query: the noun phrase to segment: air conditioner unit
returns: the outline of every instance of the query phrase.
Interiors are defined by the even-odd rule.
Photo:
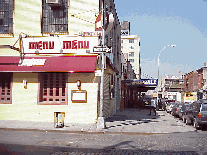
[[[46,0],[47,5],[48,4],[55,5],[60,5],[60,0]]]

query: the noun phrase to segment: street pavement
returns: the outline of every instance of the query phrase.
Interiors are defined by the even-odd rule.
[[[65,123],[63,128],[54,128],[54,122],[40,122],[28,121],[6,120],[0,120],[0,130],[12,130],[27,131],[38,130],[47,132],[52,131],[56,132],[56,131],[72,133],[104,133],[132,134],[150,134],[175,133],[195,131],[195,127],[187,125],[177,118],[175,118],[170,114],[169,114],[164,111],[157,111],[157,116],[152,115],[148,115],[149,113],[149,109],[144,109],[128,108],[122,111],[119,111],[111,117],[106,119],[106,129],[98,129],[96,124],[77,124]]]

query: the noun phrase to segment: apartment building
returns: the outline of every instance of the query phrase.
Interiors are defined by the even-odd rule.
[[[187,92],[193,92],[197,93],[197,98],[199,99],[203,99],[201,98],[206,99],[207,97],[207,63],[204,63],[204,66],[201,68],[190,72],[185,74],[184,77],[184,91]]]
[[[137,35],[130,35],[130,22],[126,21],[122,21],[124,22],[121,22],[121,34],[122,32],[121,41],[121,49],[127,61],[129,61],[132,66],[133,69],[136,75],[137,80],[138,79],[141,79],[141,75],[140,58],[140,37]]]
[[[99,52],[95,50],[101,45],[102,35],[102,20],[103,0],[82,1],[72,0],[35,0],[37,1],[30,0],[26,1],[20,0],[6,0],[0,2],[0,6],[3,6],[0,12],[0,104],[0,119],[5,120],[39,121],[50,122],[54,122],[54,114],[62,111],[65,115],[65,123],[96,123],[99,115],[100,95],[100,79],[101,58]],[[121,38],[120,34],[121,30],[118,17],[115,8],[114,0],[106,0],[106,12],[110,12],[106,17],[106,45],[110,50],[105,59],[104,86],[104,106],[103,114],[106,118],[115,113],[120,106],[120,95],[121,61],[120,57],[121,53],[120,46]]]

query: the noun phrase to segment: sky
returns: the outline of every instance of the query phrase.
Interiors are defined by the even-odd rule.
[[[161,50],[161,52],[159,59],[159,75],[160,73],[159,79],[163,75],[179,75],[179,71],[181,71],[185,74],[203,67],[205,62],[207,62],[207,0],[127,0],[114,0],[115,5],[117,14],[120,22],[125,21],[130,21],[130,35],[139,35],[140,39],[140,46],[141,72],[150,76],[154,78],[158,78],[158,57]],[[167,46],[163,51],[162,49],[167,45],[176,45],[176,47]],[[144,75],[142,78],[146,78]]]

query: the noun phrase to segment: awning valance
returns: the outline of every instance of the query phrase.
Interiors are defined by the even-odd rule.
[[[2,56],[1,58],[0,56],[0,72],[94,72],[95,70],[96,63],[97,59],[97,56],[51,56],[45,57],[47,56],[33,57],[24,57],[21,61],[21,57],[6,56]]]

